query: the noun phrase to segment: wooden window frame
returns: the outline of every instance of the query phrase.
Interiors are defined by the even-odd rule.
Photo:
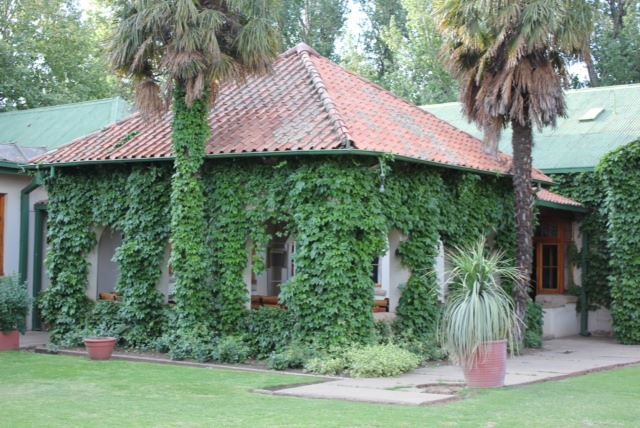
[[[568,246],[572,241],[572,236],[566,236],[566,232],[572,221],[571,219],[559,216],[540,216],[540,224],[549,223],[555,223],[558,227],[558,236],[554,237],[535,237],[536,265],[536,274],[537,278],[536,285],[536,294],[565,294],[565,256]],[[558,249],[558,276],[557,280],[558,286],[556,289],[543,288],[543,245],[557,245]]]

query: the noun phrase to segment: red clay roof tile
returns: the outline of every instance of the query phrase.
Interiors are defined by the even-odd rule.
[[[209,118],[213,136],[206,149],[209,156],[258,152],[266,154],[287,151],[347,150],[393,154],[405,158],[478,171],[509,174],[511,167],[511,157],[501,153],[496,158],[485,153],[479,140],[394,95],[378,86],[351,73],[318,54],[306,45],[301,44],[284,53],[274,64],[272,74],[251,78],[242,86],[228,85],[222,90]],[[43,164],[58,164],[148,158],[171,158],[171,113],[158,120],[150,120],[137,113],[131,117],[38,158],[33,162]],[[533,171],[534,180],[552,181],[539,171]]]

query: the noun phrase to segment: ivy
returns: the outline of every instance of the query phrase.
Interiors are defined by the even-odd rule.
[[[582,219],[580,228],[583,239],[583,252],[586,248],[586,253],[581,252],[577,255],[579,259],[584,257],[587,264],[586,274],[583,273],[581,286],[585,287],[589,309],[595,309],[599,306],[609,307],[611,300],[608,278],[610,273],[609,264],[610,257],[607,242],[608,237],[607,228],[607,219],[605,209],[605,192],[600,176],[594,172],[581,172],[583,173],[562,174],[552,175],[555,184],[553,190],[558,193],[573,199],[583,204],[590,212]]]
[[[123,323],[127,327],[122,336],[129,346],[148,346],[151,340],[161,335],[163,297],[156,287],[161,275],[161,265],[169,236],[169,196],[167,190],[168,174],[166,169],[152,167],[147,169],[134,169],[127,179],[126,192],[128,207],[122,227],[124,237],[123,242],[116,252],[116,259],[120,266],[121,273],[117,290],[123,297],[119,314]]]
[[[126,345],[143,347],[161,334],[171,336],[172,349],[183,357],[200,347],[197,340],[246,333],[248,293],[246,281],[248,250],[253,249],[253,272],[258,275],[265,269],[263,255],[274,233],[296,239],[295,276],[282,286],[281,299],[287,307],[291,340],[322,348],[370,341],[374,335],[372,261],[387,250],[386,238],[390,230],[398,229],[406,238],[397,250],[402,262],[412,272],[399,303],[397,328],[406,336],[431,337],[440,312],[433,269],[439,239],[449,248],[476,240],[479,234],[492,234],[498,246],[513,253],[514,238],[512,194],[508,178],[481,176],[397,162],[389,158],[295,158],[282,162],[241,159],[208,162],[202,169],[198,160],[185,154],[194,148],[190,144],[176,149],[186,155],[177,164],[170,184],[168,168],[144,167],[90,169],[66,168],[49,178],[51,247],[49,259],[52,286],[46,300],[52,305],[46,316],[60,334],[73,332],[73,325],[86,317],[87,253],[96,245],[92,225],[107,225],[124,232],[124,242],[116,254],[122,273],[118,289],[124,295],[119,315],[125,327],[123,335]],[[169,231],[171,229],[172,261],[179,282],[176,290],[177,322],[162,333],[161,298],[155,288]],[[179,116],[188,122],[192,112]],[[195,145],[204,134],[189,140]]]
[[[137,346],[153,339],[158,334],[160,294],[154,290],[160,275],[161,261],[168,235],[168,169],[156,167],[134,168],[98,168],[92,171],[70,168],[58,171],[45,180],[49,196],[48,207],[48,254],[46,260],[50,283],[40,302],[43,317],[51,324],[52,342],[74,342],[78,332],[84,328],[91,310],[86,293],[89,269],[87,255],[97,244],[94,227],[103,226],[124,232],[124,242],[117,252],[116,258],[120,265],[120,279],[116,289],[126,297],[120,307],[120,315],[127,328],[123,337],[130,345]]]
[[[208,97],[204,96],[197,100],[189,107],[186,102],[184,82],[177,81],[174,93],[173,107],[172,142],[175,159],[174,164],[175,171],[171,183],[171,262],[176,278],[175,298],[180,334],[200,337],[204,340],[208,339],[208,332],[211,327],[211,312],[212,296],[211,289],[206,286],[206,256],[204,232],[205,228],[203,184],[199,174],[204,160],[205,148],[210,136],[208,120]]]
[[[640,139],[607,154],[601,161],[597,168],[597,172],[602,180],[605,193],[604,205],[608,221],[608,247],[610,254],[610,263],[611,273],[609,279],[611,290],[611,306],[614,330],[617,338],[624,344],[640,344],[640,191]]]

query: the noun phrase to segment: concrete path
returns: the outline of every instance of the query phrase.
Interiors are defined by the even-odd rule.
[[[528,350],[522,355],[508,359],[506,386],[520,385],[567,377],[604,369],[640,363],[640,346],[630,346],[617,344],[613,339],[573,337],[546,341],[542,350]],[[444,364],[417,369],[411,373],[391,378],[359,379],[346,378],[323,383],[285,389],[272,392],[277,395],[334,399],[380,403],[415,405],[427,404],[456,399],[456,395],[436,394],[426,394],[421,386],[438,384],[465,385],[462,370],[456,366]]]
[[[49,342],[49,335],[47,332],[35,331],[27,331],[24,335],[20,335],[20,349],[33,348],[42,346],[46,346]]]

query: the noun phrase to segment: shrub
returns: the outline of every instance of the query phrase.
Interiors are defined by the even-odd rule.
[[[119,315],[120,303],[111,301],[99,301],[94,304],[88,319],[86,328],[82,335],[85,337],[113,337],[120,339],[126,328]]]
[[[411,334],[411,331],[406,334],[401,334],[393,338],[393,343],[406,350],[416,355],[420,358],[421,362],[442,360],[446,358],[447,354],[440,344],[435,333],[428,334],[419,336]]]
[[[316,356],[315,352],[310,348],[299,344],[292,345],[281,351],[275,352],[268,358],[267,363],[268,368],[276,370],[295,369],[303,368],[306,361],[310,360]]]
[[[323,375],[337,375],[346,371],[348,367],[348,362],[344,357],[338,356],[327,356],[323,357],[315,357],[305,362],[304,367],[305,371]]]
[[[293,322],[290,312],[276,308],[268,308],[264,307],[257,310],[251,310],[247,318],[246,335],[245,339],[251,350],[251,354],[260,360],[268,357],[273,353],[284,349],[290,344],[292,337],[292,326]]]
[[[385,345],[371,345],[360,347],[355,347],[346,352],[346,357],[349,374],[355,377],[378,377],[395,376],[417,368],[420,363],[420,358],[414,354],[396,345],[390,344]]]
[[[219,340],[213,350],[212,357],[213,360],[225,363],[243,363],[250,357],[250,349],[241,336],[228,336]]]
[[[19,282],[18,277],[12,276],[13,277],[0,278],[0,331],[7,332],[18,330],[24,333],[26,329],[26,317],[28,314],[31,302],[25,284]]]
[[[538,304],[533,301],[530,301],[527,308],[525,319],[525,332],[523,340],[523,345],[528,348],[541,348],[543,341],[543,320],[544,312],[541,305]]]
[[[170,358],[175,360],[190,359],[194,359],[200,362],[205,362],[211,360],[214,352],[216,343],[213,337],[206,331],[200,331],[197,329],[189,330],[186,335],[183,330],[177,330],[166,335],[166,341],[169,347],[169,354]]]

